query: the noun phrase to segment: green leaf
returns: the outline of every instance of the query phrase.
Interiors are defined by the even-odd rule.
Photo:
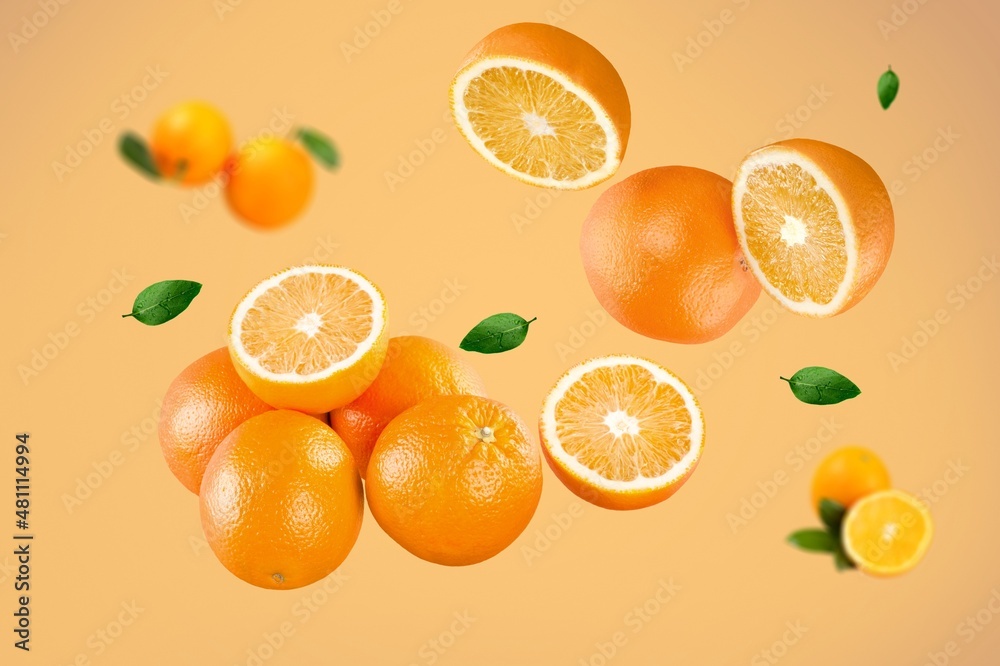
[[[792,545],[802,550],[809,552],[835,553],[838,548],[838,542],[828,531],[821,529],[811,528],[809,529],[802,529],[792,533],[787,537],[787,541]]]
[[[899,84],[899,78],[895,72],[893,72],[891,66],[879,78],[877,86],[877,90],[880,103],[883,109],[888,109],[898,94]]]
[[[854,569],[857,567],[848,557],[842,547],[839,547],[834,554],[834,560],[837,571],[844,571]]]
[[[488,354],[504,352],[516,348],[525,340],[530,324],[538,318],[534,318],[529,321],[513,313],[502,313],[494,315],[483,320],[472,329],[461,341],[460,346],[463,350]]]
[[[837,372],[823,367],[813,366],[804,368],[795,373],[790,379],[779,377],[784,381],[788,382],[793,393],[800,401],[810,404],[824,405],[835,404],[857,396],[861,393],[860,389],[851,381]]]
[[[840,529],[846,510],[844,506],[838,502],[827,498],[822,498],[819,505],[819,511],[821,519],[834,535],[840,534]]]
[[[158,180],[162,177],[144,140],[134,133],[127,132],[120,137],[119,144],[119,151],[123,158],[135,168],[154,180]]]
[[[333,143],[328,137],[312,129],[306,128],[299,128],[296,134],[298,138],[313,157],[329,170],[334,170],[340,166],[340,155]]]
[[[144,289],[135,299],[132,312],[121,317],[133,317],[142,323],[151,326],[156,326],[171,320],[184,311],[199,293],[202,287],[201,283],[184,280],[168,280],[155,283]]]

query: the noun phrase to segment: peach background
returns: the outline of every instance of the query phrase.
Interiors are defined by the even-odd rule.
[[[68,2],[25,44],[0,46],[5,142],[0,250],[4,326],[0,470],[10,480],[15,431],[29,430],[33,447],[34,651],[15,651],[5,627],[0,663],[258,664],[355,664],[602,664],[598,644],[620,639],[610,664],[764,664],[763,654],[797,622],[808,631],[781,653],[784,664],[923,664],[954,642],[948,664],[986,665],[1000,660],[1000,619],[977,632],[958,625],[1000,595],[996,413],[1000,280],[974,281],[982,260],[994,258],[1000,239],[996,209],[999,6],[980,2],[897,2],[899,28],[883,37],[879,22],[892,20],[893,1],[820,3],[744,0],[685,3],[595,0],[516,0],[488,3],[401,0],[389,24],[348,60],[340,46],[389,2]],[[546,471],[543,501],[530,528],[507,552],[477,567],[451,569],[424,563],[397,547],[367,515],[359,542],[336,579],[288,594],[256,589],[228,575],[201,541],[196,499],[171,478],[152,434],[158,401],[170,380],[191,360],[223,344],[226,321],[236,300],[263,275],[310,258],[348,264],[370,275],[390,298],[392,333],[421,333],[455,344],[481,316],[508,310],[539,317],[525,346],[502,357],[471,356],[495,397],[509,403],[533,426],[543,395],[565,367],[591,356],[624,351],[654,358],[700,386],[709,437],[701,466],[677,497],[648,510],[617,514],[581,504]],[[468,48],[493,28],[513,21],[555,21],[599,47],[615,63],[631,94],[634,133],[618,179],[650,166],[688,163],[729,176],[746,150],[791,134],[827,140],[861,154],[896,190],[897,242],[887,272],[867,300],[837,319],[816,322],[780,312],[763,296],[747,320],[718,342],[691,348],[643,339],[614,323],[584,325],[598,308],[581,271],[577,247],[580,222],[603,187],[554,197],[501,176],[473,154],[445,117],[449,79]],[[320,175],[313,205],[296,226],[265,236],[236,223],[218,197],[152,185],[121,164],[114,140],[126,128],[144,132],[168,104],[204,97],[228,112],[238,137],[249,137],[272,120],[276,108],[333,135],[345,156],[341,173]],[[842,444],[862,442],[881,452],[900,488],[931,491],[938,534],[925,562],[908,576],[886,582],[833,571],[830,559],[797,553],[782,542],[788,531],[815,523],[806,498],[815,457],[803,465],[794,450],[816,436],[817,457]],[[181,318],[158,329],[120,319],[139,289],[156,280],[181,277],[204,282],[204,292]],[[777,376],[810,364],[829,365],[851,376],[865,392],[858,400],[823,409],[797,403]],[[726,518],[780,471],[787,480],[735,535]],[[70,323],[79,329],[38,375],[23,382],[17,369]],[[728,24],[682,72],[672,57],[725,9]],[[109,134],[61,181],[52,165],[101,123]],[[438,145],[393,192],[384,174],[428,138]],[[901,95],[889,112],[878,107],[874,83],[889,62],[902,77]],[[0,28],[16,33],[39,7],[35,0],[6,0],[0,10]],[[0,555],[0,608],[9,628],[14,598],[9,555]],[[0,538],[10,544],[13,483],[0,490]],[[922,345],[911,360],[894,368],[888,355],[913,338]],[[90,474],[96,488],[70,511],[64,502]],[[932,337],[920,335],[920,324],[942,309],[947,320]],[[143,609],[131,625],[117,625],[123,602]],[[666,604],[655,600],[661,579],[680,587]],[[149,66],[167,74],[133,95]],[[971,279],[978,290],[970,300],[952,290]],[[459,635],[455,613],[475,620]],[[952,462],[968,468],[960,478],[947,473]],[[202,208],[185,223],[181,206]],[[927,151],[926,171],[911,160]],[[518,228],[514,214],[536,219]],[[112,465],[106,480],[91,474]],[[724,357],[736,342],[742,355]]]

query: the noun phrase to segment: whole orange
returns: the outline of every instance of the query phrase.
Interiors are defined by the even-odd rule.
[[[812,485],[812,501],[814,508],[818,508],[821,499],[826,498],[835,501],[848,508],[860,499],[877,491],[890,489],[890,476],[882,460],[872,450],[859,446],[847,446],[834,451],[819,464],[814,474]]]
[[[170,384],[163,402],[159,427],[159,441],[165,459],[170,469],[186,488],[197,494],[208,462],[221,442],[236,427],[251,417],[273,409],[253,394],[236,373],[227,348],[221,348],[202,357],[185,368]]]
[[[314,178],[312,165],[308,156],[300,146],[286,139],[272,137],[253,140],[243,145],[228,167],[230,176],[226,189],[227,200],[231,208],[239,217],[252,226],[265,229],[277,228],[290,222],[303,211],[311,196]]]
[[[366,483],[369,506],[377,522],[400,545],[423,560],[446,565],[466,565],[480,562],[497,554],[513,542],[526,528],[539,502],[542,487],[541,456],[522,420],[508,407],[496,401],[476,396],[442,396],[429,399],[397,416],[381,433],[369,462]]]
[[[624,326],[647,337],[679,343],[700,343],[716,339],[731,329],[756,301],[761,288],[748,270],[734,230],[731,207],[731,182],[713,173],[692,167],[674,166],[643,170],[607,189],[596,201],[584,223],[580,246],[586,276],[595,295],[606,311]]]
[[[232,135],[226,118],[215,107],[203,102],[193,101],[176,105],[163,114],[154,125],[150,141],[150,149],[159,171],[163,177],[190,185],[206,182],[223,168],[232,147]]]
[[[370,456],[378,437],[386,425],[400,413],[433,396],[466,394],[486,396],[485,387],[481,378],[474,368],[449,347],[437,341],[421,336],[398,336],[390,339],[385,360],[374,381],[360,397],[347,405],[331,412],[331,424],[352,451],[361,475],[365,476]]]
[[[349,450],[331,428],[312,417],[292,410],[274,410],[257,416],[240,425],[223,441],[206,470],[200,496],[201,520],[208,544],[224,566],[239,578],[254,585],[274,589],[292,589],[310,584],[332,573],[348,555],[359,534],[363,513],[363,489]]]

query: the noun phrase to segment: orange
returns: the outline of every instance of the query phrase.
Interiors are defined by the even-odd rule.
[[[227,200],[233,212],[254,228],[271,229],[283,226],[298,216],[305,208],[312,194],[314,177],[313,167],[307,154],[300,146],[286,139],[272,137],[253,140],[244,144],[229,166],[229,179],[226,189]]]
[[[847,310],[869,293],[886,267],[894,239],[894,217],[888,193],[877,173],[859,157],[839,147],[813,140],[791,139],[761,148],[748,155],[738,168],[733,191],[733,209],[737,234],[751,270],[769,294],[785,307],[797,313],[817,317],[828,317]]]
[[[205,102],[193,101],[176,105],[163,114],[154,125],[150,143],[150,149],[159,171],[164,178],[173,179],[188,185],[198,184],[208,181],[223,168],[232,147],[232,137],[229,125],[222,113]]]
[[[368,466],[366,482],[369,506],[376,520],[394,541],[423,560],[446,565],[465,565],[481,562],[501,552],[522,533],[538,506],[542,485],[541,458],[523,422],[510,408],[498,402],[478,396],[439,396],[418,404],[392,420],[379,437]]]
[[[556,383],[543,404],[540,422],[542,449],[551,468],[567,488],[580,497],[601,507],[621,510],[647,507],[669,498],[687,481],[698,463],[704,446],[704,421],[700,407],[690,390],[681,380],[664,368],[650,361],[630,356],[619,355],[592,359],[573,367]]]
[[[207,542],[223,565],[239,578],[254,585],[272,589],[291,589],[311,584],[333,572],[347,556],[358,537],[363,515],[363,489],[349,450],[331,428],[312,417],[289,410],[273,410],[252,418],[235,429],[220,445],[206,470],[200,496],[201,519]]]
[[[842,540],[845,552],[862,572],[879,577],[893,576],[909,571],[917,565],[926,553],[933,535],[933,521],[925,504],[919,499],[899,490],[882,490],[860,499],[846,514],[842,528]]]
[[[312,265],[292,267],[276,274],[256,285],[235,308],[230,324],[229,348],[237,372],[255,394],[273,407],[294,409],[312,414],[325,413],[350,402],[362,394],[376,376],[385,358],[388,338],[385,300],[376,286],[357,272],[343,267]]]
[[[361,475],[365,476],[370,456],[379,435],[390,421],[405,410],[433,396],[466,394],[486,396],[485,385],[476,370],[449,347],[439,342],[420,336],[401,336],[389,339],[386,358],[375,380],[359,398],[331,413],[331,424],[352,451]]]
[[[861,446],[847,446],[834,451],[819,464],[813,476],[812,489],[812,502],[814,508],[818,508],[820,501],[825,498],[835,501],[848,508],[861,498],[878,491],[888,489],[891,484],[889,474],[884,464],[874,452]]]
[[[456,125],[473,148],[492,165],[521,181],[548,188],[575,189],[590,187],[611,177],[617,170],[624,155],[630,130],[630,105],[623,82],[612,64],[593,46],[569,32],[546,24],[520,23],[496,29],[476,45],[462,63],[450,89],[451,106]]]
[[[761,288],[749,272],[733,228],[730,199],[731,184],[719,175],[693,167],[673,166],[644,170],[608,188],[598,199],[584,222],[580,244],[584,268],[592,290],[604,309],[627,328],[650,338],[682,343],[701,343],[716,339],[731,329],[757,300]]]
[[[249,418],[273,409],[254,395],[237,374],[226,348],[220,348],[198,359],[182,371],[171,383],[163,402],[159,426],[159,441],[165,459],[170,469],[186,488],[197,494],[208,462],[222,440],[235,428]]]

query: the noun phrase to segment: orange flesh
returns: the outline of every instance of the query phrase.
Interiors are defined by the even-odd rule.
[[[819,304],[827,304],[832,301],[846,274],[847,262],[846,242],[835,204],[829,194],[818,185],[814,177],[800,166],[791,164],[761,166],[747,177],[746,192],[740,203],[750,252],[771,284],[794,303],[809,300]]]
[[[639,477],[656,478],[668,473],[689,451],[692,426],[691,416],[681,395],[670,385],[658,382],[647,369],[636,366],[619,366],[594,369],[569,388],[555,407],[556,432],[562,448],[582,464],[609,480],[618,481],[633,481]]]
[[[354,282],[339,275],[313,273],[290,276],[258,297],[243,319],[240,340],[249,355],[257,359],[264,369],[272,373],[293,373],[307,375],[324,371],[332,365],[348,358],[372,332],[374,304],[370,296]]]
[[[852,521],[851,530],[848,536],[859,556],[879,568],[894,568],[908,563],[918,551],[927,530],[927,526],[924,516],[914,507],[896,497],[889,497],[863,505],[860,509],[863,512]]]
[[[574,181],[601,168],[607,160],[607,137],[589,106],[555,80],[543,74],[509,66],[489,68],[470,83],[464,94],[464,102],[469,112],[469,121],[476,134],[499,160],[519,172],[538,178],[550,178],[561,181]]]

